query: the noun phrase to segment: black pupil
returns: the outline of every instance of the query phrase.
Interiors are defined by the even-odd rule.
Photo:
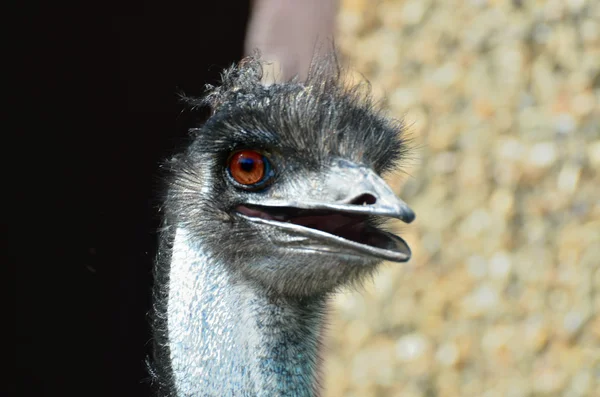
[[[240,166],[243,171],[248,172],[252,171],[255,165],[255,161],[253,159],[249,158],[244,158],[240,159]]]

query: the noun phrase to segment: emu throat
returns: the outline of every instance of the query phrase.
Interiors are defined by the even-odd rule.
[[[317,357],[321,319],[325,303],[324,299],[292,300],[270,297],[247,284],[238,282],[224,269],[222,264],[212,258],[197,244],[191,241],[187,230],[179,228],[176,232],[171,263],[167,312],[168,343],[170,350],[172,380],[177,396],[310,396],[316,395]]]

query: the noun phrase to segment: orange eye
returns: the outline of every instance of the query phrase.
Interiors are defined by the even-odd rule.
[[[265,179],[265,175],[269,175],[270,167],[267,159],[258,152],[250,150],[245,150],[234,153],[230,158],[228,166],[231,177],[237,182],[246,186],[258,184]]]

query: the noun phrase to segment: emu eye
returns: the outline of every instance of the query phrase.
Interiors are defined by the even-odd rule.
[[[255,186],[267,181],[272,175],[272,173],[269,161],[261,154],[252,150],[243,150],[234,153],[229,159],[228,164],[228,170],[231,177],[239,184],[249,187]]]

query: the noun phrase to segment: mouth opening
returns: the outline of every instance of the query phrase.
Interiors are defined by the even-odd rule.
[[[326,233],[352,243],[353,248],[357,249],[357,245],[370,248],[366,251],[360,250],[367,254],[389,260],[404,261],[410,257],[410,249],[404,240],[397,236],[380,229],[374,225],[383,223],[386,217],[367,214],[357,214],[334,210],[308,209],[289,207],[278,207],[251,205],[239,205],[236,209],[239,213],[248,217],[291,224]]]

